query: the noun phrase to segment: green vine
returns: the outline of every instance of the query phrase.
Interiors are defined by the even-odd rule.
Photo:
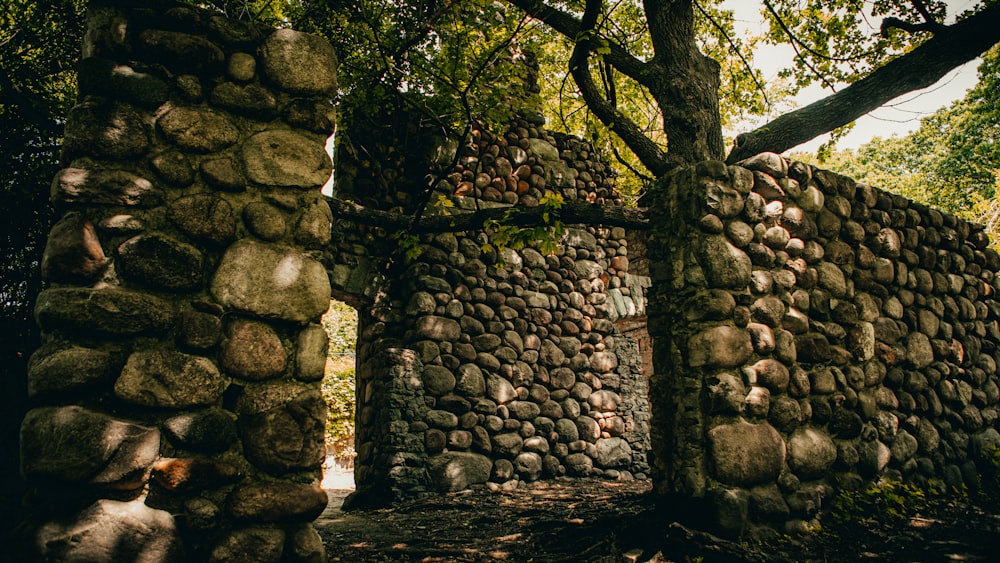
[[[565,225],[559,218],[559,213],[565,202],[562,196],[553,192],[546,192],[539,200],[539,205],[542,209],[542,225],[522,227],[511,224],[514,209],[509,209],[500,220],[491,219],[484,222],[484,228],[490,241],[482,245],[483,252],[499,252],[504,249],[520,250],[529,246],[537,247],[542,254],[555,254],[558,249],[558,244],[565,232]]]

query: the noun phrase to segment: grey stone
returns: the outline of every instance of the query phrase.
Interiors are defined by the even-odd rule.
[[[440,341],[456,341],[462,333],[460,324],[457,321],[443,317],[430,316],[423,316],[418,319],[414,328],[415,335],[419,340],[420,338]]]
[[[776,394],[785,392],[788,386],[790,379],[790,375],[786,366],[778,360],[770,359],[763,359],[754,364],[752,368],[756,376],[757,383],[769,389],[771,392]]]
[[[492,448],[494,453],[505,456],[513,457],[521,452],[523,445],[523,439],[518,433],[506,433],[493,436],[492,441]]]
[[[693,336],[688,343],[688,364],[692,367],[735,367],[743,364],[753,354],[753,348],[747,331],[729,326],[718,326],[706,330]]]
[[[320,200],[306,208],[297,219],[294,226],[295,241],[309,249],[319,249],[330,243],[333,217],[329,205],[324,201]]]
[[[158,430],[115,418],[77,406],[36,408],[28,411],[21,426],[20,439],[21,466],[23,475],[30,480],[49,480],[66,483],[89,484],[117,489],[138,489],[144,484],[150,467],[159,454],[160,435]]]
[[[170,68],[176,70],[194,70],[200,73],[211,73],[218,72],[222,67],[225,57],[221,49],[216,45],[204,37],[180,32],[155,29],[145,29],[139,35],[137,43],[144,56],[158,62],[164,63]]]
[[[632,449],[627,441],[619,437],[598,439],[596,444],[597,450],[595,461],[598,466],[605,469],[618,468],[626,468],[632,463]]]
[[[456,386],[456,379],[454,374],[448,369],[442,366],[432,365],[425,366],[421,377],[425,388],[428,394],[435,396],[440,396],[452,392]]]
[[[43,348],[33,353],[28,366],[28,397],[33,398],[49,395],[82,392],[88,387],[108,383],[114,376],[115,371],[120,364],[108,351],[77,346],[69,346],[62,348]]]
[[[226,372],[237,377],[254,381],[269,379],[282,374],[287,366],[288,355],[280,338],[271,326],[262,322],[242,319],[238,319],[229,323],[226,328],[226,337],[223,341],[219,353],[219,364]]]
[[[822,476],[833,464],[837,457],[837,448],[831,439],[823,432],[812,428],[800,428],[793,433],[788,441],[788,463],[791,470],[802,479],[809,479]]]
[[[574,453],[566,456],[565,463],[566,469],[568,474],[574,476],[588,476],[593,470],[593,459],[582,453]]]
[[[522,452],[516,456],[513,462],[515,472],[524,480],[529,482],[537,480],[540,476],[543,468],[542,463],[542,458],[538,453],[530,452]]]
[[[232,206],[225,200],[217,196],[208,194],[198,194],[177,199],[168,206],[167,215],[184,233],[196,239],[216,244],[227,243],[235,238],[236,228],[236,218]]]
[[[138,235],[124,242],[118,248],[118,255],[122,273],[127,277],[153,287],[171,290],[187,290],[199,287],[203,281],[203,255],[197,248],[159,233]]]
[[[322,264],[295,249],[244,239],[231,245],[224,254],[212,280],[211,289],[213,295],[221,305],[240,311],[248,312],[264,318],[274,318],[304,324],[319,318],[329,308],[330,286],[326,271]]]
[[[44,280],[59,282],[88,282],[94,280],[103,273],[108,263],[94,225],[80,214],[75,212],[67,214],[55,224],[49,233],[42,258],[41,271]]]
[[[182,408],[212,404],[219,399],[228,385],[228,381],[221,375],[213,362],[207,358],[168,350],[144,350],[131,354],[114,386],[115,394],[124,401],[138,405],[163,408]]]
[[[206,153],[217,152],[236,143],[239,137],[239,131],[229,117],[219,112],[204,108],[175,107],[159,118],[157,122],[160,128],[168,139],[179,147],[195,152]]]
[[[35,319],[45,331],[56,329],[119,335],[160,334],[172,326],[176,316],[173,306],[170,302],[145,293],[122,289],[55,288],[42,291],[37,298],[35,309]]]
[[[124,502],[107,499],[100,499],[83,510],[68,517],[42,523],[35,532],[32,543],[39,549],[36,554],[39,560],[78,563],[101,561],[141,561],[147,563],[168,563],[185,561],[186,557],[173,516],[169,512],[148,507],[141,499]]]
[[[425,419],[428,424],[433,427],[449,430],[456,428],[458,426],[459,422],[458,416],[451,412],[444,410],[429,410],[425,415]]]
[[[324,377],[329,343],[329,336],[325,329],[318,325],[309,325],[300,332],[297,339],[295,358],[295,374],[298,379],[304,381],[319,381]]]
[[[72,108],[66,121],[63,142],[64,157],[68,160],[83,155],[120,160],[132,159],[144,155],[150,144],[150,129],[143,115],[128,104],[100,99],[86,99]]]
[[[236,440],[236,426],[234,418],[221,409],[212,408],[204,410],[184,413],[166,420],[163,425],[163,429],[170,441],[186,449],[209,453],[214,453],[227,450]]]
[[[137,71],[130,66],[117,64],[112,61],[96,57],[89,57],[82,60],[77,64],[78,78],[78,88],[81,95],[94,95],[125,100],[146,108],[153,109],[163,104],[169,98],[169,87],[167,83],[153,75]]]
[[[324,544],[322,538],[317,531],[314,526],[310,524],[301,527],[293,532],[286,545],[286,549],[290,550],[291,561],[306,563],[322,563],[327,561]]]
[[[172,149],[166,149],[150,159],[150,163],[159,176],[170,184],[181,187],[190,185],[194,180],[194,170],[192,166],[190,158],[178,150]]]
[[[464,452],[449,452],[428,458],[427,464],[429,477],[433,487],[440,492],[451,492],[465,489],[472,485],[488,482],[494,464],[488,457],[479,454]]]
[[[212,89],[211,101],[216,105],[234,112],[264,119],[273,117],[277,109],[277,99],[268,89],[256,84],[238,84],[231,82],[224,82]]]
[[[284,237],[287,227],[284,213],[277,207],[266,202],[257,201],[247,204],[243,209],[242,214],[244,222],[252,234],[263,240],[271,242],[277,241]]]
[[[220,318],[214,314],[191,310],[185,310],[180,313],[180,329],[177,341],[184,347],[203,351],[212,348],[221,340],[222,332],[222,323]]]
[[[286,536],[283,530],[275,528],[262,528],[247,528],[235,530],[226,534],[212,550],[208,559],[209,563],[279,563],[282,559]]]
[[[256,412],[241,412],[238,421],[247,458],[256,465],[270,471],[282,472],[296,470],[318,469],[325,456],[325,432],[327,413],[327,404],[318,390],[311,389],[295,394],[280,393],[279,404],[269,409]]]
[[[621,395],[606,389],[601,389],[591,393],[587,399],[593,413],[594,412],[613,412],[617,410],[619,405],[623,403]]]
[[[747,392],[743,381],[739,378],[727,373],[723,373],[706,380],[709,413],[718,414],[741,414],[744,408],[744,399]]]
[[[165,197],[163,190],[157,187],[148,179],[124,170],[92,170],[72,167],[60,170],[53,179],[50,194],[53,202],[68,204],[85,204],[108,205],[148,208],[155,207],[163,204]]]
[[[457,392],[470,397],[478,397],[483,395],[486,391],[486,381],[481,369],[474,364],[462,364],[458,370],[458,377],[455,388]]]
[[[912,365],[917,369],[921,369],[926,367],[934,361],[934,352],[929,339],[925,334],[918,332],[913,332],[906,336],[905,342],[907,358]]]
[[[595,443],[601,436],[602,432],[599,423],[589,416],[580,416],[574,420],[577,427],[580,439],[588,442]]]
[[[337,59],[333,47],[326,41],[320,37],[288,29],[278,29],[267,38],[261,48],[261,65],[264,75],[279,87],[290,92],[300,94],[329,94],[335,91],[337,87],[336,73]]]
[[[240,192],[245,190],[246,185],[246,181],[241,172],[237,169],[235,164],[231,158],[217,158],[203,161],[200,166],[200,171],[203,177],[208,184],[217,189],[230,192]]]
[[[309,522],[319,516],[325,509],[328,503],[327,493],[318,485],[303,484],[286,482],[256,482],[238,485],[228,496],[228,511],[235,520],[269,523]]]
[[[720,425],[708,431],[709,445],[709,453],[713,462],[715,475],[721,482],[733,485],[748,486],[770,482],[777,478],[785,462],[786,450],[785,444],[778,432],[768,424],[750,424],[742,421],[737,423]]]
[[[709,285],[716,288],[725,288],[742,289],[749,284],[752,264],[749,256],[741,250],[733,245],[723,236],[708,236],[703,239],[697,250],[699,262],[702,266]]]
[[[323,185],[330,176],[332,167],[329,155],[325,152],[322,139],[310,137],[290,130],[272,130],[258,133],[246,140],[241,147],[241,154],[248,179],[257,184],[270,187],[312,189],[317,189]]]

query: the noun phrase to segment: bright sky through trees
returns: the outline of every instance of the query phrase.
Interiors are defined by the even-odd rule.
[[[875,137],[888,138],[895,134],[902,136],[918,128],[920,124],[920,119],[963,97],[977,81],[977,68],[982,60],[978,59],[956,68],[930,88],[909,93],[857,120],[854,128],[836,143],[839,149],[855,149]],[[760,3],[741,0],[724,0],[722,8],[735,11],[736,28],[751,33],[760,33],[764,26]],[[774,79],[780,66],[788,65],[794,55],[789,45],[772,46],[764,44],[755,53],[755,65],[763,70],[766,80]],[[817,100],[831,93],[816,84],[805,89],[795,97],[793,103],[800,107]],[[955,15],[973,7],[974,0],[948,0],[949,23],[953,23]],[[792,149],[796,152],[813,152],[831,137],[827,134]],[[878,33],[878,18],[872,20],[872,33]],[[788,108],[776,108],[775,115],[782,113]],[[753,126],[762,125],[766,120],[762,119]],[[732,135],[743,131],[726,132]],[[753,128],[747,125],[746,130]]]

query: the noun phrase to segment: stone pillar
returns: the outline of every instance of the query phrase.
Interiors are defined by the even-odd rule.
[[[319,318],[329,305],[330,285],[325,267],[316,259],[330,237],[331,214],[319,191],[332,170],[323,142],[332,129],[336,61],[332,47],[322,39],[302,33],[235,22],[188,5],[159,2],[92,2],[79,78],[80,96],[66,123],[63,168],[52,183],[51,200],[62,216],[51,231],[41,267],[49,287],[38,296],[36,314],[45,342],[31,359],[28,386],[32,406],[21,427],[22,470],[31,490],[27,503],[32,516],[25,559],[143,561],[324,561],[323,545],[310,523],[328,502],[320,483],[326,406],[320,393],[327,343]]]

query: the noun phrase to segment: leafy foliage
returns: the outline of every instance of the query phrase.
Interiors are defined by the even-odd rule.
[[[979,71],[979,83],[961,100],[921,120],[921,125],[916,131],[903,137],[876,138],[855,151],[835,151],[823,160],[813,160],[818,164],[872,185],[929,205],[955,213],[967,219],[980,221],[986,224],[994,239],[1000,231],[1000,203],[997,199],[998,175],[1000,168],[1000,84],[1000,49],[994,47],[984,55]],[[809,155],[796,155],[808,160]]]
[[[357,311],[342,302],[331,301],[330,307],[322,319],[322,324],[330,339],[326,368],[321,390],[329,409],[326,427],[326,445],[333,450],[336,460],[343,465],[348,465],[355,455],[354,444],[356,392],[355,385],[356,361],[355,352],[358,322]]]
[[[558,212],[565,202],[561,195],[553,192],[546,192],[539,200],[539,204],[542,209],[542,224],[536,226],[520,227],[510,223],[511,210],[509,210],[501,220],[487,220],[484,224],[484,229],[489,237],[489,242],[484,244],[482,250],[487,253],[498,252],[506,248],[513,250],[519,250],[528,246],[536,246],[542,254],[553,254],[557,252],[559,240],[564,236],[565,226],[558,218]]]
[[[830,515],[834,522],[842,524],[865,522],[886,523],[908,519],[917,513],[924,512],[945,500],[939,489],[931,487],[922,487],[912,484],[886,480],[875,484],[865,489],[853,491],[842,491],[834,500]]]

